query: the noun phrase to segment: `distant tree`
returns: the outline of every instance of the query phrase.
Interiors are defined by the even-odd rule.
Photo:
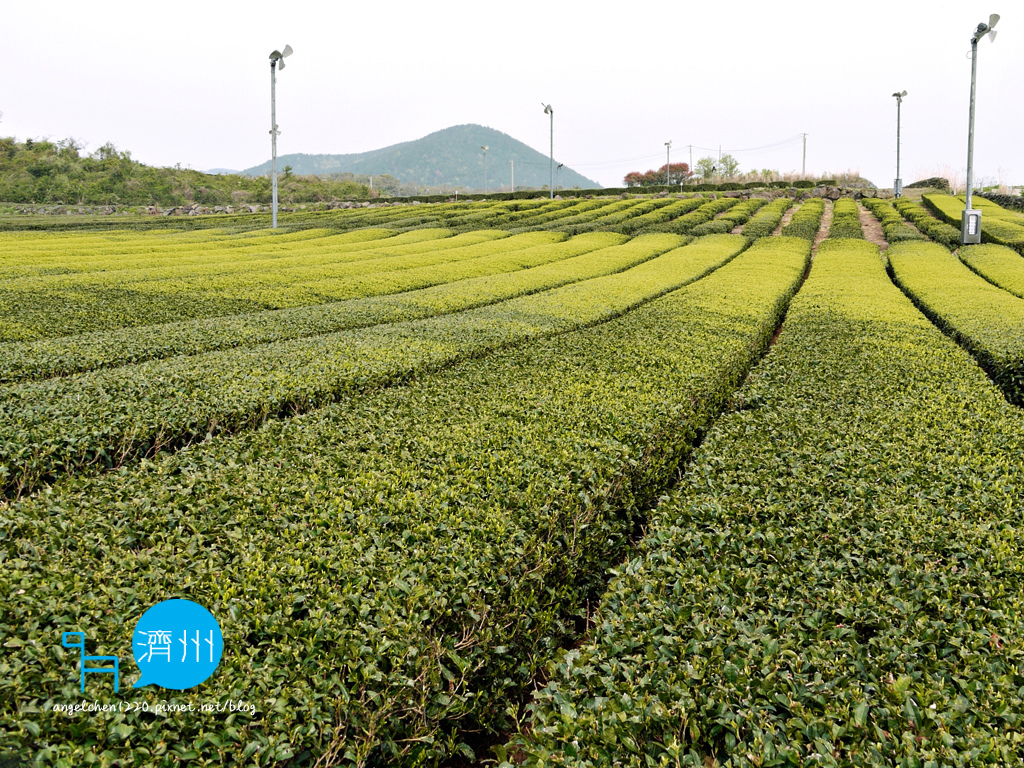
[[[651,170],[641,173],[636,171],[626,174],[623,180],[625,187],[662,185],[666,184],[666,166],[662,165],[658,170]],[[677,183],[684,179],[688,178],[692,175],[688,163],[673,163],[670,167],[672,184]]]
[[[730,154],[722,155],[718,163],[718,174],[726,178],[734,178],[738,173],[740,163]]]
[[[695,166],[695,172],[703,181],[710,182],[718,171],[717,162],[714,157],[705,157],[698,160]]]

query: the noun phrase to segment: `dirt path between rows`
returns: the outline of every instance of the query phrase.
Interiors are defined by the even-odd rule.
[[[813,242],[811,254],[811,259],[813,259],[822,241],[827,238],[830,232],[831,224],[833,216],[833,201],[826,199],[824,201],[824,208],[820,222],[819,229]]]
[[[883,253],[889,247],[889,243],[885,239],[881,224],[867,208],[858,202],[859,218],[864,235],[865,240],[877,245]]]

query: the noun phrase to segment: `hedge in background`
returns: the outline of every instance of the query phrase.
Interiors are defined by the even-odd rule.
[[[1024,541],[1020,500],[1024,491],[1024,415],[1006,402],[965,353],[933,327],[887,279],[874,245],[850,240],[826,240],[820,247],[808,280],[792,304],[778,341],[701,445],[679,488],[654,511],[639,555],[618,567],[585,642],[565,652],[550,668],[516,745],[528,766],[723,766],[973,766],[1014,764],[1024,749],[1022,666],[1024,662]]]
[[[1011,401],[1024,406],[1024,300],[996,287],[970,270],[946,249],[930,243],[906,243],[887,251],[890,267],[897,282],[926,314],[973,353]]]
[[[346,329],[451,313],[628,268],[655,254],[613,247],[624,243],[627,237],[612,233],[593,233],[540,247],[558,258],[538,266],[527,266],[531,255],[524,250],[505,265],[512,270],[468,278],[387,296],[371,296],[327,304],[147,326],[122,328],[30,342],[0,344],[0,383],[61,376],[180,355],[193,355],[222,349],[248,347],[272,342],[327,334]]]
[[[336,405],[229,439],[214,439],[160,460],[97,479],[75,479],[46,493],[3,506],[1,631],[6,647],[0,662],[0,754],[50,765],[120,764],[146,768],[183,765],[267,766],[287,764],[422,765],[456,757],[472,761],[471,739],[505,733],[534,673],[569,636],[640,520],[643,511],[677,476],[679,463],[766,346],[806,268],[810,247],[804,240],[765,239],[708,277],[607,323],[473,360],[398,387],[340,400]],[[95,654],[122,653],[131,646],[134,621],[148,606],[168,597],[194,598],[219,618],[226,650],[216,674],[199,689],[180,692],[128,689],[136,670],[123,662],[121,694],[114,695],[108,682],[90,683],[88,698],[101,702],[254,703],[257,713],[214,714],[117,712],[72,719],[48,710],[52,704],[79,701],[77,666],[60,647],[61,632],[81,629]]]

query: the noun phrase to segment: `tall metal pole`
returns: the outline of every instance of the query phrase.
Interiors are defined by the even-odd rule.
[[[981,211],[972,210],[974,125],[975,111],[976,78],[978,41],[987,34],[991,35],[990,40],[994,40],[996,33],[994,27],[1000,18],[998,14],[992,14],[989,18],[989,24],[980,23],[971,39],[971,58],[972,62],[971,77],[968,146],[967,184],[965,200],[966,206],[962,213],[961,230],[961,244],[976,243],[981,243]]]
[[[898,97],[897,102],[898,107],[897,132],[897,164],[896,168],[897,172],[896,176],[897,184],[896,197],[901,196],[900,169],[900,150],[901,106],[902,99]]]
[[[966,190],[966,210],[972,210],[973,168],[973,156],[974,134],[976,78],[977,46],[979,37],[976,33],[971,40],[972,47],[971,56],[972,61],[970,95],[969,120],[968,151]]]
[[[901,142],[900,137],[901,115],[901,108],[902,98],[907,95],[907,90],[901,92],[897,92],[892,94],[897,100],[897,148],[896,177],[894,181],[894,195],[897,199],[902,196],[902,183],[900,173],[900,154]]]
[[[670,149],[672,142],[671,140],[665,143],[666,149],[666,186],[669,186],[671,184],[670,177]]]
[[[807,134],[803,132],[803,153],[802,168],[801,177],[806,176],[806,140]]]
[[[554,174],[553,151],[553,114],[554,110],[550,104],[546,104],[544,112],[550,115],[550,141],[549,164],[549,178],[550,198],[553,199],[554,195]]]
[[[272,58],[270,63],[271,69],[271,101],[272,123],[271,131],[272,141],[272,228],[277,228],[278,199],[277,164],[277,136],[279,132],[276,120],[276,73],[277,59]]]

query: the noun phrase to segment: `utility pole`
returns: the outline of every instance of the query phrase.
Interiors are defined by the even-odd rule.
[[[806,142],[807,134],[803,132],[803,154],[801,177],[806,176]]]
[[[670,178],[670,150],[672,143],[671,139],[667,142],[665,142],[666,150],[666,186],[670,186],[671,183]]]
[[[514,160],[510,160],[511,168],[511,191],[513,194],[515,190],[514,187]]]

